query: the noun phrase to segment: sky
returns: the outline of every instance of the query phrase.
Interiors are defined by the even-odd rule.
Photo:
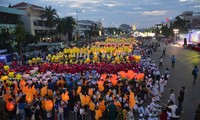
[[[191,11],[200,12],[200,0],[22,0],[0,0],[0,6],[8,6],[9,4],[14,5],[21,2],[26,2],[32,4],[33,4],[44,7],[47,6],[52,6],[52,8],[56,9],[57,12],[60,18],[68,16],[73,16],[76,20],[77,18],[76,13],[78,13],[78,20],[85,20],[100,21],[102,22],[104,27],[119,27],[119,25],[123,24],[127,24],[131,26],[135,24],[137,28],[144,28],[151,27],[158,23],[159,23],[167,18],[174,18],[178,15],[185,11]]]

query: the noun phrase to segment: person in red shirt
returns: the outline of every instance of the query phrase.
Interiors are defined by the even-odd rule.
[[[160,120],[167,120],[168,116],[166,107],[165,109],[163,109],[160,115]]]

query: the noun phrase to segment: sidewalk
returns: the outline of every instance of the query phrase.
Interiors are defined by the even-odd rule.
[[[168,67],[170,71],[170,78],[169,78],[167,86],[165,87],[165,91],[163,96],[161,100],[162,100],[163,103],[167,103],[170,94],[169,89],[173,89],[175,90],[176,104],[178,104],[178,102],[177,100],[179,92],[182,86],[186,86],[185,97],[183,104],[183,107],[184,113],[185,114],[181,115],[180,120],[192,120],[194,116],[194,111],[196,110],[198,103],[197,101],[200,99],[199,95],[200,91],[199,87],[200,85],[199,78],[197,79],[198,83],[195,85],[192,83],[193,77],[191,74],[192,68],[193,70],[193,65],[194,61],[192,60],[199,61],[194,64],[198,64],[198,66],[200,66],[198,63],[199,63],[200,59],[200,54],[197,52],[193,51],[189,49],[185,49],[175,44],[168,44],[167,47],[165,43],[161,41],[160,44],[160,46],[155,53],[154,51],[151,57],[156,62],[157,66],[159,62],[159,57],[160,57],[164,48],[166,48],[166,53],[165,57],[163,57],[164,62],[163,63],[163,67],[159,69],[162,75],[164,74],[164,70]],[[176,63],[175,68],[172,68],[171,65],[171,58],[173,54],[174,54],[177,59],[176,58]],[[195,54],[195,58],[192,59],[192,56],[193,58]]]

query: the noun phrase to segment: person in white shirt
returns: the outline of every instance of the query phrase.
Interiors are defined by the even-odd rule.
[[[81,120],[85,120],[86,111],[85,110],[84,106],[81,106],[80,110],[79,110],[81,118]]]
[[[177,106],[172,102],[174,101],[170,101],[169,104],[168,108],[172,110],[171,111],[172,115],[171,120],[178,120],[180,116],[178,115],[176,115],[176,110]]]
[[[143,114],[139,114],[139,116],[138,120],[145,120],[144,115]]]
[[[134,120],[134,115],[132,109],[129,109],[129,107],[126,115],[126,120]]]
[[[164,78],[164,77],[163,75],[159,81],[160,91],[160,96],[162,96],[164,92],[164,87],[167,83],[167,82]]]
[[[151,108],[149,104],[145,109],[144,116],[149,116],[150,112],[151,114]]]
[[[172,88],[170,91],[170,95],[169,102],[172,101],[173,101],[174,105],[175,103],[175,97],[174,90]]]

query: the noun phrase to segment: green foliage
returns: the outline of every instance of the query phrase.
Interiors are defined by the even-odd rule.
[[[76,22],[74,18],[70,16],[68,17],[66,17],[58,20],[57,31],[59,33],[64,35],[65,37],[67,33],[68,35],[68,39],[71,40],[72,40],[72,35],[73,31],[75,28]]]
[[[186,33],[188,31],[189,27],[190,23],[189,25],[190,22],[186,20],[181,19],[180,17],[176,17],[176,22],[175,20],[172,27],[180,30],[178,31],[181,33]]]
[[[43,19],[46,19],[46,25],[45,23],[46,27],[48,27],[50,29],[56,26],[58,17],[58,15],[55,9],[51,9],[53,8],[50,6],[47,7],[46,5],[45,10],[40,17]]]
[[[25,29],[23,23],[21,21],[17,23],[15,34],[17,43],[23,42],[25,39]]]
[[[167,37],[174,36],[173,28],[174,29],[179,29],[179,33],[186,33],[189,29],[190,25],[189,21],[181,19],[180,17],[176,17],[176,20],[174,22],[170,22],[170,24],[168,25],[163,25],[161,29],[162,30],[162,34]]]

